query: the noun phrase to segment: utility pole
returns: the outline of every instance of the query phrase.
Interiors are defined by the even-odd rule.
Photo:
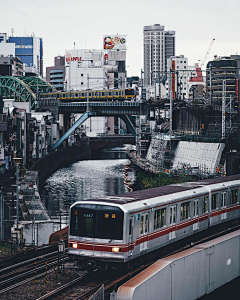
[[[142,98],[143,83],[142,74],[144,73],[142,69],[141,70],[141,100]]]
[[[161,76],[160,78],[160,72],[158,73],[159,81],[159,98],[161,101],[161,84],[160,80]]]
[[[171,85],[172,79],[172,69],[170,69],[169,76],[169,96],[170,104],[169,119],[169,133],[172,134],[172,105],[173,107],[172,102],[172,83]]]
[[[223,84],[222,99],[222,139],[226,138],[225,137],[225,126],[226,110],[226,80],[223,80]]]
[[[33,232],[32,239],[32,244],[34,245],[36,244],[35,240],[36,242],[35,231],[35,188],[33,188],[34,192],[33,190],[32,205],[33,214],[32,219],[32,234]]]
[[[89,74],[87,74],[87,112],[90,112],[89,105]]]
[[[4,233],[3,228],[4,220],[3,222],[4,216],[4,204],[3,193],[3,189],[1,186],[1,194],[0,201],[1,199],[0,206],[0,219],[1,233],[0,240],[3,241],[4,239]]]
[[[179,72],[177,71],[176,73],[177,77],[176,75],[177,79],[176,82],[177,80],[177,86],[176,95],[176,99],[179,100],[178,97],[178,89],[179,85],[178,84],[178,80]]]
[[[232,124],[231,120],[232,106],[232,94],[230,94],[230,104],[229,102],[230,108],[230,133],[231,131]]]

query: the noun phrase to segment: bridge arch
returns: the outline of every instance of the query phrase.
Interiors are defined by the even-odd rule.
[[[17,77],[11,76],[0,76],[0,95],[7,99],[13,99],[18,102],[31,102],[31,110],[36,105],[37,95],[36,97],[37,92],[47,93],[52,92],[57,92],[57,90],[51,86],[48,82],[40,78],[32,76],[21,76]]]

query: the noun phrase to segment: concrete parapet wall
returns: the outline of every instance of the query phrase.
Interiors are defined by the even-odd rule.
[[[117,300],[153,300],[157,299],[162,300],[189,300],[196,299],[216,289],[234,279],[240,275],[240,230],[231,233],[208,242],[199,245],[192,248],[158,261],[148,268],[121,286],[117,292]]]

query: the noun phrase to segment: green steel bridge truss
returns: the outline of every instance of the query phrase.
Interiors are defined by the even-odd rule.
[[[31,109],[36,108],[36,104],[37,98],[38,93],[52,93],[57,91],[53,86],[44,80],[40,78],[32,76],[20,76],[16,77],[10,76],[0,76],[0,96],[6,99],[13,99],[18,102],[30,102]]]

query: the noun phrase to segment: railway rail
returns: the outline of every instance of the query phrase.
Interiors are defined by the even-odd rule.
[[[54,252],[43,256],[36,257],[20,263],[4,268],[0,270],[0,295],[26,283],[33,280],[38,278],[44,276],[45,272],[49,273],[54,271],[58,264],[59,258],[58,253]],[[63,262],[69,260],[69,259],[66,253],[60,257]]]
[[[48,244],[36,247],[32,247],[30,248],[19,250],[15,253],[1,257],[0,260],[0,271],[4,268],[11,267],[12,265],[20,263],[32,258],[33,258],[50,253],[55,252],[58,250],[58,243],[51,243],[53,244]]]
[[[166,257],[190,248],[204,242],[238,229],[240,228],[240,224],[228,229],[215,233],[210,236],[202,238],[197,241],[188,244],[178,249],[174,249],[166,254],[158,257],[154,259],[135,268],[129,272],[113,273],[108,273],[109,277],[107,279],[105,274],[100,271],[96,271],[93,276],[92,273],[88,274],[61,287],[37,299],[37,300],[58,299],[87,300],[92,295],[104,284],[104,288],[105,300],[110,300],[110,293],[114,290],[116,291],[118,287],[142,271],[158,260],[158,259]]]

